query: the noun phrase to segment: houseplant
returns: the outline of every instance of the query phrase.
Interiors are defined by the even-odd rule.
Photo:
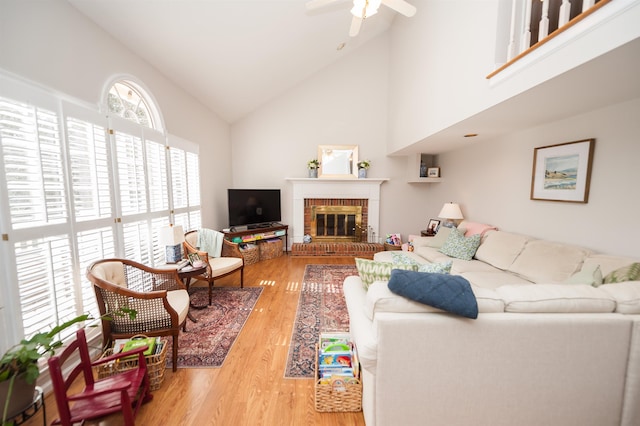
[[[317,172],[320,165],[320,163],[318,159],[312,159],[307,162],[307,166],[309,171],[309,177],[313,178],[317,178]]]
[[[357,163],[358,171],[358,177],[361,178],[366,178],[367,172],[366,172],[370,166],[371,164],[370,160],[362,160]]]
[[[75,324],[93,319],[86,313],[54,327],[50,331],[37,333],[29,338],[23,340],[6,351],[0,359],[0,402],[2,406],[2,421],[1,425],[5,425],[6,419],[18,413],[32,402],[36,380],[40,374],[38,360],[44,356],[50,356],[63,345],[62,341],[56,338],[59,333]],[[137,311],[123,307],[111,315],[128,315],[134,320]],[[99,318],[108,320],[109,316],[103,316]]]

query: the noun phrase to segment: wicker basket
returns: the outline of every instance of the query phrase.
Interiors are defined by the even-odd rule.
[[[403,246],[399,245],[395,245],[391,244],[385,242],[384,245],[385,250],[388,251],[401,250]]]
[[[362,410],[362,384],[360,377],[354,378],[345,378],[337,377],[329,379],[320,379],[318,371],[318,347],[316,344],[315,383],[315,409],[319,412],[358,412]]]
[[[264,240],[259,243],[260,260],[266,260],[275,258],[279,257],[283,255],[283,241],[279,238]]]
[[[241,249],[245,264],[245,265],[249,265],[257,263],[260,259],[260,251],[258,246],[254,246],[252,247],[248,247],[244,249]]]
[[[162,348],[159,354],[146,356],[147,369],[150,382],[150,390],[154,391],[159,389],[164,379],[164,375],[166,367],[166,362],[167,348],[169,344],[165,338],[161,339],[162,344]],[[132,359],[130,360],[120,360],[116,362],[112,362],[95,366],[94,369],[99,379],[107,377],[123,371],[129,370],[138,366],[138,359]],[[105,351],[101,357],[102,358],[112,355],[114,349],[110,348]]]

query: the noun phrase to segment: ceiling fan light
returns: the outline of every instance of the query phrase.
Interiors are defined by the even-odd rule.
[[[363,19],[372,16],[376,14],[381,4],[381,0],[354,0],[354,6],[351,10],[351,13],[356,17]]]

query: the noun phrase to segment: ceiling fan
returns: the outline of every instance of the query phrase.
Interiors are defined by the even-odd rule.
[[[401,14],[408,17],[412,17],[416,12],[416,7],[408,3],[404,0],[353,0],[354,7],[350,10],[353,16],[349,34],[352,37],[357,36],[360,30],[363,21],[377,13],[381,3]],[[307,10],[314,10],[341,0],[311,0],[306,3]]]

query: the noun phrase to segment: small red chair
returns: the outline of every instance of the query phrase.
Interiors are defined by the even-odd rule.
[[[123,353],[119,353],[91,362],[85,335],[84,329],[79,329],[76,334],[77,339],[65,348],[60,355],[52,356],[48,361],[49,369],[59,415],[58,419],[54,420],[51,424],[60,424],[65,426],[119,412],[123,413],[125,425],[134,425],[134,419],[142,403],[150,401],[153,396],[148,392],[150,386],[145,358],[143,354],[147,346],[142,347]],[[101,379],[95,379],[91,367],[131,356],[138,356],[138,367]],[[70,365],[76,357],[69,359],[73,354],[79,354],[80,361],[71,371],[65,379],[62,374],[64,365],[68,360]],[[80,393],[70,394],[69,389],[82,372],[84,379],[84,388]]]

